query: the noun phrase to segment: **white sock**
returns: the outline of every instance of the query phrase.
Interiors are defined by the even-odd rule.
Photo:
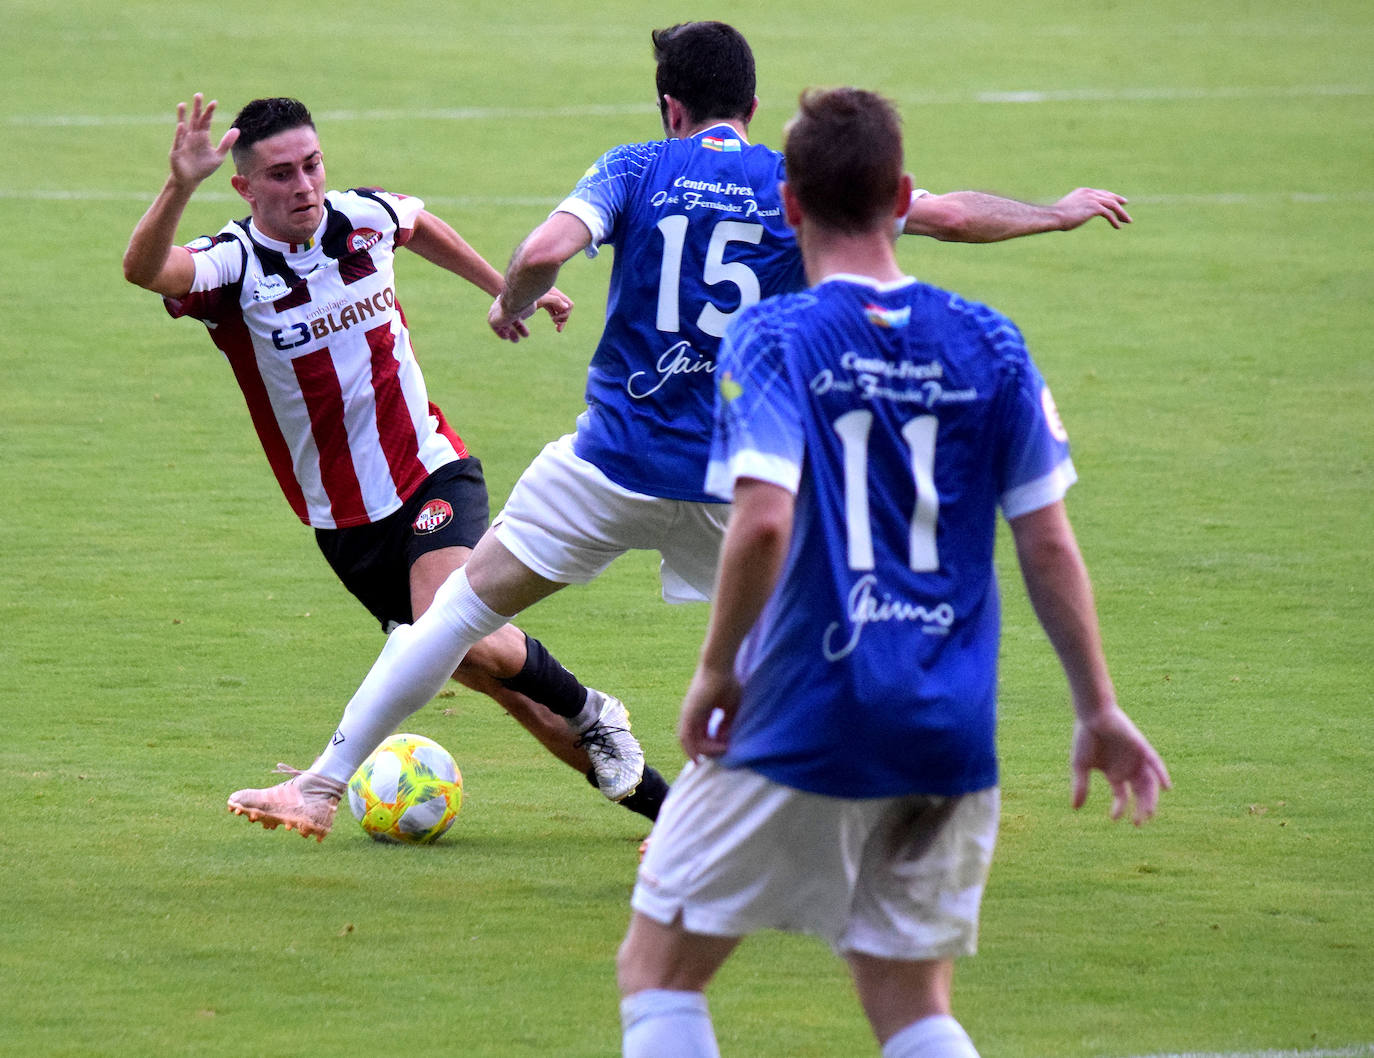
[[[589,691],[580,712],[575,716],[567,718],[566,722],[573,731],[579,734],[586,731],[599,719],[601,707],[601,699],[599,695],[594,695]]]
[[[309,770],[346,783],[367,756],[409,716],[430,701],[445,684],[471,646],[506,624],[507,618],[492,611],[472,591],[464,570],[459,569],[442,584],[430,608],[412,625],[402,625],[393,630],[376,662],[347,706],[333,739]]]
[[[623,1033],[622,1058],[719,1058],[719,1051],[704,994],[690,991],[644,990],[623,999],[620,1006]]]
[[[882,1049],[882,1058],[980,1058],[971,1040],[959,1022],[949,1015],[938,1015],[924,1018],[905,1027],[889,1039]]]

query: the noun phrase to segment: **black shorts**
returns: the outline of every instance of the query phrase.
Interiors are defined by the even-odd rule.
[[[471,457],[448,463],[430,475],[401,508],[379,522],[343,529],[316,529],[316,538],[319,548],[340,580],[387,629],[396,623],[411,623],[410,568],[420,556],[438,549],[457,546],[473,548],[487,528],[490,517],[489,499],[479,459]]]

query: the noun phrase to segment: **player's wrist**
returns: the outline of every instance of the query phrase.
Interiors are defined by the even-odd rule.
[[[538,302],[530,302],[519,307],[515,307],[506,297],[504,293],[498,297],[498,305],[507,323],[514,323],[529,318],[536,310]]]
[[[183,201],[189,200],[202,183],[204,178],[188,174],[179,173],[173,169],[168,175],[164,188],[164,192]]]

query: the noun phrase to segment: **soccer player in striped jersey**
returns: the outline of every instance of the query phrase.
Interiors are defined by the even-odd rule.
[[[525,608],[570,584],[587,583],[629,549],[658,551],[663,595],[668,602],[704,601],[711,590],[729,505],[706,489],[717,346],[730,320],[763,297],[799,289],[804,281],[796,237],[783,218],[778,188],[785,171],[779,152],[749,141],[748,128],[758,104],[753,53],[740,32],[720,22],[692,22],[653,32],[657,92],[665,139],[614,147],[594,163],[552,215],[520,244],[507,270],[505,287],[488,312],[488,322],[499,337],[517,342],[566,261],[614,245],[605,325],[588,370],[585,410],[571,434],[548,444],[521,477],[471,558],[440,590],[430,611],[402,637],[392,637],[348,708],[375,717],[379,730],[427,700],[470,646]],[[904,232],[954,241],[985,242],[1075,227],[1101,216],[1116,228],[1130,220],[1123,198],[1111,192],[1082,187],[1046,207],[977,192],[914,193],[903,216],[893,221]]]
[[[1030,598],[1067,675],[1074,714],[1073,807],[1086,799],[1091,770],[1104,771],[1113,791],[1113,819],[1133,801],[1136,824],[1150,818],[1169,779],[1163,761],[1118,705],[1101,646],[1090,584],[1062,500],[1076,476],[1054,403],[1014,324],[1003,315],[905,276],[894,255],[892,229],[910,202],[899,120],[888,102],[855,88],[806,93],[786,135],[785,218],[798,234],[810,289],[764,301],[740,313],[727,330],[719,356],[713,446],[705,487],[732,504],[706,638],[680,714],[679,735],[690,762],[666,799],[632,897],[634,914],[618,959],[625,1058],[719,1055],[703,990],[742,937],[766,928],[817,934],[846,960],[884,1058],[977,1058],[974,1045],[950,1011],[954,958],[974,952],[979,906],[997,832],[999,782],[993,732],[1000,609],[992,559],[997,511],[1008,520]]]
[[[428,396],[396,289],[394,257],[403,246],[494,296],[502,287],[502,275],[418,199],[374,189],[326,191],[323,155],[311,115],[298,100],[258,99],[245,106],[217,145],[209,135],[215,104],[196,95],[189,111],[180,104],[166,185],[134,230],[124,261],[126,279],[162,295],[171,316],[200,319],[231,367],[277,481],[296,515],[315,530],[318,545],[341,580],[392,634],[426,610],[437,588],[463,563],[488,524],[489,507],[481,465]],[[495,699],[556,756],[585,774],[607,796],[653,819],[666,786],[629,732],[624,705],[610,695],[585,687],[537,641],[510,625],[495,629],[450,674]],[[272,788],[240,790],[229,799],[230,809],[270,828],[280,825],[323,840],[350,774],[390,731],[346,714],[320,758],[306,771]],[[251,208],[251,216],[185,246],[174,245],[177,225],[192,194],[232,150],[236,170],[230,182]],[[550,289],[538,302],[561,331],[573,305],[560,291]]]

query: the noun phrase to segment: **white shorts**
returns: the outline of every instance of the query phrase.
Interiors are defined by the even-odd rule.
[[[663,499],[628,490],[612,482],[598,468],[574,454],[571,434],[547,444],[518,480],[492,526],[499,541],[527,567],[548,580],[566,584],[583,584],[595,578],[614,560],[631,549],[659,551],[663,598],[670,603],[704,601],[710,598],[730,505]]]
[[[665,801],[631,897],[634,909],[665,925],[678,921],[688,932],[737,938],[764,929],[817,934],[841,956],[856,953],[901,960],[943,959],[972,954],[976,949],[980,905],[995,845],[1000,801],[997,787],[954,798],[923,796],[848,800],[809,793],[775,783],[748,769],[731,769],[710,761],[687,765]]]

